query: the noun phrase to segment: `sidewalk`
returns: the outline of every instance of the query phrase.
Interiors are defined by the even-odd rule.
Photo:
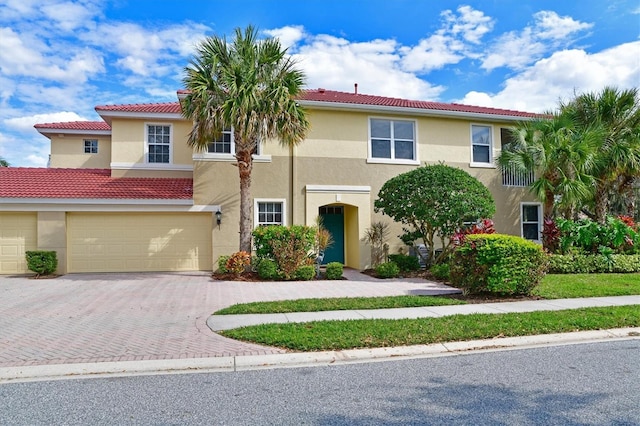
[[[207,323],[208,327],[214,331],[219,331],[254,325],[272,323],[296,323],[329,320],[393,319],[410,319],[482,313],[487,314],[494,314],[516,312],[545,311],[596,307],[632,305],[640,304],[640,294],[630,296],[600,297],[587,298],[543,300],[457,305],[403,308],[366,310],[352,310],[271,314],[225,315],[213,315],[208,318]]]

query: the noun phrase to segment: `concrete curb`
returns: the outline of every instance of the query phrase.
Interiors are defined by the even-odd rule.
[[[611,341],[633,339],[640,339],[640,327],[626,328],[503,338],[399,347],[301,353],[294,353],[248,356],[237,356],[183,359],[89,363],[29,366],[0,368],[0,383],[87,378],[96,378],[141,375],[215,372],[232,372],[265,369],[322,366],[445,356],[453,356],[472,353],[596,342],[606,340]]]

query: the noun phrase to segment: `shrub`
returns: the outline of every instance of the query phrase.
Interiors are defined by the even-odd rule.
[[[272,259],[277,263],[278,269],[286,280],[295,278],[295,271],[301,266],[313,264],[314,259],[309,254],[313,252],[316,239],[316,229],[312,227],[296,225],[288,227],[284,226],[269,226],[256,228],[253,233],[257,256],[262,259]]]
[[[573,254],[567,255],[551,255],[549,258],[549,272],[560,274],[589,273],[606,273],[610,272],[617,273],[635,273],[640,272],[640,255],[627,255],[613,254],[608,256],[604,255]]]
[[[343,264],[339,262],[331,262],[326,265],[326,278],[329,280],[337,280],[342,279],[343,271]]]
[[[273,280],[279,278],[278,268],[276,262],[270,259],[264,259],[259,262],[257,269],[258,276],[262,279]]]
[[[299,267],[295,272],[295,279],[304,281],[308,281],[313,279],[315,275],[316,271],[314,265],[306,265]]]
[[[420,269],[420,265],[418,257],[401,254],[389,254],[389,260],[393,262],[398,266],[400,271],[405,272],[412,271],[416,271]]]
[[[236,275],[240,275],[249,267],[251,262],[251,258],[250,254],[244,251],[239,251],[231,255],[227,261],[226,266],[227,271]]]
[[[400,270],[397,264],[393,262],[386,262],[379,265],[375,268],[375,272],[378,277],[383,278],[393,278],[399,275]]]
[[[38,275],[36,276],[53,274],[57,269],[58,262],[57,257],[57,253],[54,251],[46,251],[38,250],[36,251],[26,251],[25,255],[28,269],[36,273]]]
[[[463,289],[464,293],[476,293],[487,292],[505,295],[528,295],[544,276],[548,266],[548,257],[537,244],[519,237],[498,234],[488,235],[468,235],[465,243],[454,251],[451,263],[450,280],[456,286]]]
[[[430,271],[436,279],[441,280],[449,280],[450,276],[450,265],[447,263],[442,263],[444,264],[440,264],[431,266]]]
[[[226,265],[227,265],[227,262],[231,256],[225,255],[218,257],[218,272],[223,274],[229,272]]]

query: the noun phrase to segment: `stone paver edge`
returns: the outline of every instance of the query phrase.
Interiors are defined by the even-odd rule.
[[[335,351],[257,355],[245,355],[205,358],[111,362],[10,367],[0,368],[0,384],[7,383],[84,378],[116,377],[120,376],[216,372],[234,372],[263,369],[323,366],[345,364],[459,355],[480,352],[523,349],[538,347],[600,342],[604,340],[611,341],[640,339],[640,326],[616,329],[598,330],[515,337],[409,346]]]

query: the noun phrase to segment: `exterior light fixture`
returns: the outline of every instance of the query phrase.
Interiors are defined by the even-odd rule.
[[[219,210],[215,213],[216,219],[216,221],[219,228],[220,229],[221,220],[222,218],[222,214],[220,210]]]

